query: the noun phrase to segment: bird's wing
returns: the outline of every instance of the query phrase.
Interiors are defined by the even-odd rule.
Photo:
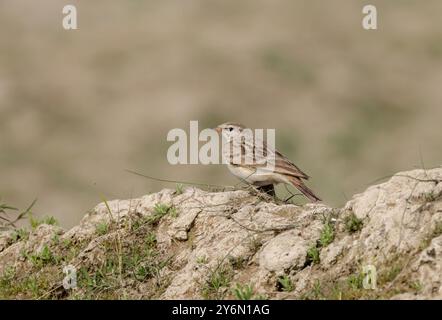
[[[309,179],[309,176],[301,170],[281,153],[269,147],[266,142],[255,138],[254,144],[250,141],[244,140],[241,143],[241,148],[234,148],[231,145],[230,163],[245,166],[249,166],[255,168],[259,167],[262,171],[267,168],[267,161],[273,156],[275,160],[274,167],[269,169],[276,173],[287,175],[303,179]],[[252,161],[251,163],[246,161],[246,152],[249,150],[253,150],[253,159],[247,159]]]
[[[276,172],[289,175],[307,180],[309,179],[309,176],[300,169],[293,163],[288,159],[276,150],[275,172]]]

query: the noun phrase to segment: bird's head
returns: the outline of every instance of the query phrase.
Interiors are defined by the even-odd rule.
[[[231,141],[233,137],[237,136],[246,128],[243,125],[236,123],[227,122],[217,126],[215,129],[217,132],[222,134],[227,141]]]

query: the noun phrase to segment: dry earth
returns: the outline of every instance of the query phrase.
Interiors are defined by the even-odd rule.
[[[342,208],[331,208],[324,204],[311,204],[299,206],[266,199],[252,191],[244,190],[209,192],[192,187],[163,190],[137,199],[106,201],[98,205],[83,218],[79,225],[67,231],[57,226],[42,223],[29,232],[22,230],[11,230],[0,234],[0,298],[83,299],[87,298],[176,299],[221,299],[225,298],[256,299],[442,299],[442,168],[430,170],[415,170],[396,174],[384,183],[369,187],[365,192],[356,195]],[[63,265],[74,265],[77,270],[77,288],[65,290],[62,285]],[[376,269],[376,289],[366,289],[364,283],[366,266]]]

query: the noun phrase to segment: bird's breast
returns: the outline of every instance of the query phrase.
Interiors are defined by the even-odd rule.
[[[232,174],[245,181],[248,183],[253,184],[259,186],[277,183],[281,182],[278,176],[271,171],[269,171],[247,167],[232,165],[228,164],[228,168]]]

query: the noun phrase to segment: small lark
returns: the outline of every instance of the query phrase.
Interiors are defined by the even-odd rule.
[[[274,196],[274,184],[282,183],[292,185],[304,194],[310,200],[314,202],[321,200],[304,183],[303,180],[308,180],[309,176],[303,172],[294,164],[279,152],[268,147],[266,143],[254,137],[254,139],[244,139],[243,132],[246,128],[242,125],[234,123],[223,123],[214,129],[219,133],[221,133],[228,147],[223,147],[223,157],[231,173],[247,183],[251,184]],[[245,154],[245,150],[253,150],[252,162],[246,161]],[[274,160],[273,166],[269,167],[262,159],[270,159],[272,156]],[[238,149],[241,154],[235,154],[236,150],[232,147],[235,142],[241,145]],[[236,163],[234,159],[240,159],[239,163]]]

